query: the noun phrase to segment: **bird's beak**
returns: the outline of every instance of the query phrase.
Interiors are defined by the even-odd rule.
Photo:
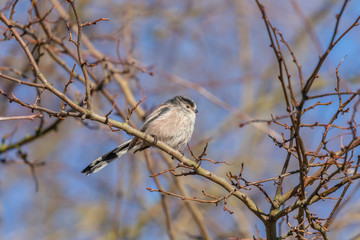
[[[198,110],[195,110],[195,113],[198,113]]]

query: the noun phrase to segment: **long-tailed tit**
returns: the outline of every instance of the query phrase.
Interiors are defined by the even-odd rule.
[[[188,143],[193,133],[197,110],[197,107],[193,100],[187,97],[181,96],[176,96],[158,107],[148,116],[140,131],[141,131],[152,136],[157,140],[161,141],[173,148],[179,150],[183,146]],[[120,157],[133,149],[135,153],[151,147],[151,144],[136,137],[134,138],[120,145],[116,148],[95,160],[81,171],[87,175],[88,175],[99,171],[115,159]]]

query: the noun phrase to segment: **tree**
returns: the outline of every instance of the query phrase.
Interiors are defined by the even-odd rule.
[[[2,143],[0,150],[3,166],[5,201],[12,213],[4,211],[3,227],[6,237],[49,238],[147,238],[167,235],[171,239],[196,238],[262,238],[273,239],[294,237],[298,239],[315,238],[326,239],[330,236],[346,236],[355,229],[345,219],[360,220],[352,215],[356,209],[353,199],[358,193],[359,137],[357,130],[358,89],[356,63],[359,50],[351,42],[355,37],[360,16],[353,12],[359,3],[327,1],[301,5],[294,0],[284,5],[263,5],[260,1],[206,2],[127,1],[123,3],[88,1],[9,1],[0,12],[2,38],[1,42],[0,87],[1,99]],[[173,95],[190,95],[197,101],[200,110],[193,140],[183,154],[136,129],[152,108]],[[83,167],[121,141],[134,135],[149,142],[161,151],[138,153],[113,163],[96,175],[87,178],[79,173]],[[33,178],[37,193],[29,193],[28,176]],[[17,220],[19,228],[10,226]],[[342,230],[335,227],[343,222]],[[312,9],[307,16],[304,9]],[[128,136],[114,131],[126,132]]]

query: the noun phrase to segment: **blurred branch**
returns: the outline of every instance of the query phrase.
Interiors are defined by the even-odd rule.
[[[210,234],[206,226],[205,221],[205,220],[202,213],[198,207],[191,201],[185,201],[184,203],[187,209],[193,217],[196,224],[199,228],[201,232],[201,235],[206,239],[210,239]],[[183,196],[187,198],[189,197],[188,191],[186,190],[184,181],[180,180],[183,178],[179,178],[175,177],[173,179],[177,188],[181,194]],[[168,168],[172,168],[173,162],[173,160],[167,154],[163,152],[162,156],[166,163],[168,167]],[[177,166],[181,165],[179,163]]]
[[[302,20],[309,34],[311,39],[313,42],[317,51],[318,51],[319,55],[322,53],[322,49],[321,44],[319,38],[316,34],[314,29],[312,26],[310,21],[305,15],[298,4],[296,0],[291,0],[291,3],[296,12]]]
[[[8,145],[4,144],[0,145],[0,154],[10,150],[16,148],[20,147],[37,139],[43,136],[52,131],[56,131],[58,126],[62,121],[62,119],[57,119],[57,120],[47,127],[43,129],[39,129],[32,135],[28,135],[26,136],[22,139],[12,144]]]
[[[35,186],[35,191],[38,192],[39,190],[39,183],[38,178],[36,174],[36,167],[42,166],[46,163],[43,162],[39,163],[33,163],[28,160],[28,156],[27,154],[22,152],[20,148],[18,151],[18,153],[26,165],[28,165],[30,169],[33,179]]]
[[[87,26],[94,25],[98,23],[100,21],[107,21],[111,19],[108,18],[100,18],[96,20],[89,23],[89,22],[84,23],[83,22],[82,27]]]
[[[36,118],[40,118],[44,116],[40,113],[38,113],[36,114],[25,116],[20,116],[4,117],[0,117],[0,121],[4,121],[19,120],[34,120]]]
[[[165,213],[166,223],[168,234],[170,238],[171,239],[175,239],[174,227],[173,227],[170,209],[169,208],[166,197],[163,194],[161,197],[161,201],[164,212]],[[150,156],[148,152],[149,151],[145,151],[145,158],[148,169],[153,176],[155,173],[152,163],[153,159]],[[162,187],[162,185],[160,181],[156,175],[153,179],[154,179],[156,185],[160,190]]]

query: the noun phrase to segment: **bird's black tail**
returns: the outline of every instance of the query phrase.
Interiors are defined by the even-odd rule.
[[[118,147],[107,153],[95,160],[85,168],[83,169],[81,173],[85,173],[87,175],[98,172],[99,171],[111,162],[117,158],[118,158],[125,154],[130,150],[129,147],[131,140],[130,140],[126,142],[118,146]]]

